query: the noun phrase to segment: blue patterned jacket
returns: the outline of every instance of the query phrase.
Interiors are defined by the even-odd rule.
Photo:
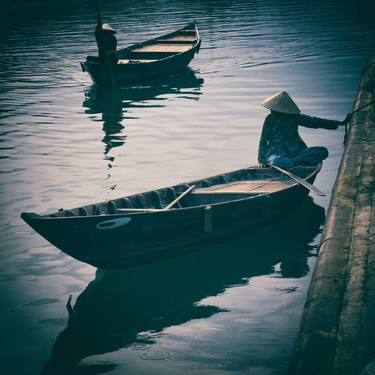
[[[258,163],[267,163],[267,160],[270,155],[283,154],[286,156],[293,156],[294,153],[302,149],[307,147],[298,132],[298,126],[302,126],[312,128],[337,129],[341,122],[334,120],[329,120],[300,114],[294,115],[286,114],[275,112],[271,112],[266,118],[264,122],[258,150]]]

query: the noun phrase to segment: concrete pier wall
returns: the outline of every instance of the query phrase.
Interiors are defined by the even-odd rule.
[[[375,102],[353,114],[346,146],[334,188],[322,239],[317,263],[309,289],[300,326],[288,371],[288,375],[318,375],[333,374],[338,375],[375,374]],[[353,110],[357,109],[375,99],[375,50],[369,57],[362,77]]]

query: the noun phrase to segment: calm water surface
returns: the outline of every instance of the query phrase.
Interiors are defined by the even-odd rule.
[[[288,90],[305,113],[341,120],[351,108],[374,30],[373,26],[360,18],[355,4],[341,0],[311,1],[242,0],[232,1],[103,1],[102,14],[117,29],[120,46],[143,40],[180,27],[196,18],[203,42],[201,50],[188,71],[153,84],[110,90],[94,87],[78,65],[88,53],[94,53],[95,11],[92,2],[68,1],[17,1],[5,6],[0,39],[0,162],[1,298],[0,311],[2,324],[0,370],[2,374],[135,374],[252,374],[283,374],[286,367],[316,255],[316,248],[342,151],[343,130],[332,131],[303,129],[301,133],[308,144],[327,146],[331,153],[315,183],[328,194],[325,198],[311,199],[290,215],[254,233],[250,233],[201,251],[156,263],[116,272],[104,272],[74,260],[54,248],[23,223],[18,216],[23,211],[46,212],[100,201],[256,164],[257,148],[262,124],[267,111],[259,105],[261,99],[282,89]],[[69,294],[73,294],[76,316],[69,320],[65,305]]]

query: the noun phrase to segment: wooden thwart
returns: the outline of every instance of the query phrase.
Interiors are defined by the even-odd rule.
[[[118,64],[124,64],[141,63],[149,63],[154,62],[159,60],[151,59],[120,59],[119,61],[118,59]]]
[[[190,44],[180,44],[162,43],[146,45],[135,49],[131,51],[133,52],[183,52],[188,50],[192,48],[193,42]]]
[[[180,35],[182,36],[178,36],[167,38],[159,39],[156,41],[161,42],[167,42],[165,43],[173,42],[177,42],[192,43],[192,44],[196,42],[198,40],[193,36],[194,37],[188,36],[184,36]]]
[[[140,212],[157,212],[165,210],[166,209],[148,208],[118,208],[116,211],[119,213],[130,213],[135,212],[133,213]]]
[[[288,187],[292,184],[292,180],[279,181],[260,180],[256,181],[243,181],[237,182],[218,185],[208,188],[198,189],[191,193],[195,195],[200,194],[234,194],[232,193],[241,194],[251,194],[270,193],[278,191],[284,189]]]

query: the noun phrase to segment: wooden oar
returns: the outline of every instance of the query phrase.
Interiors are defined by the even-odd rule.
[[[128,213],[135,212],[157,212],[162,211],[165,209],[149,208],[119,208],[115,211],[121,213],[123,213],[130,212]]]
[[[98,0],[95,0],[96,11],[97,15],[97,23],[100,24],[100,28],[102,27],[101,18],[99,6]]]
[[[175,199],[165,207],[161,209],[153,208],[131,208],[117,209],[117,211],[122,213],[129,212],[157,212],[169,210],[171,208],[177,203],[185,196],[189,193],[194,189],[196,185],[191,185],[187,190],[182,193]]]
[[[315,193],[320,196],[325,196],[325,194],[323,192],[313,185],[309,183],[305,180],[295,175],[290,172],[283,169],[277,166],[270,164],[266,164],[269,166],[285,174],[296,181],[303,186],[309,190],[314,192]]]
[[[192,185],[184,192],[169,204],[163,209],[166,210],[167,210],[174,206],[176,203],[186,195],[192,191],[195,187],[195,185]]]

